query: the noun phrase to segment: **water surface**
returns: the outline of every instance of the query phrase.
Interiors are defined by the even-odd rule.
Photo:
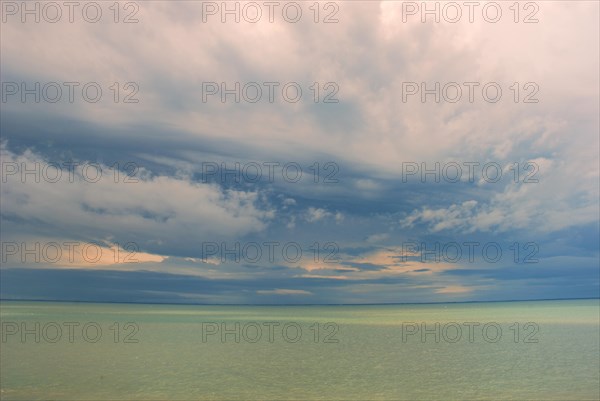
[[[3,302],[0,311],[3,335],[0,356],[0,383],[3,400],[57,399],[66,400],[179,400],[202,399],[233,400],[320,400],[540,399],[573,400],[600,399],[600,308],[598,300],[409,305],[330,306],[206,306],[17,302]]]

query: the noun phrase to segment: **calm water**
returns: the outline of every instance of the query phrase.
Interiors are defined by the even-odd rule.
[[[357,306],[318,306],[296,307],[131,305],[5,302],[1,304],[2,340],[0,352],[0,379],[2,400],[18,399],[111,400],[155,399],[292,400],[319,399],[369,400],[408,399],[600,399],[600,308],[598,300],[429,305]]]

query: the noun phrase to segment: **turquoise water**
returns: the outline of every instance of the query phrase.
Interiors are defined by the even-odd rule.
[[[600,306],[598,300],[457,304],[358,306],[193,306],[3,302],[1,306],[2,340],[0,351],[0,381],[2,400],[47,399],[74,400],[178,400],[201,399],[234,400],[321,400],[540,399],[572,400],[600,399]],[[221,329],[230,330],[223,338]],[[30,331],[23,337],[23,328]],[[430,331],[422,337],[423,329]]]

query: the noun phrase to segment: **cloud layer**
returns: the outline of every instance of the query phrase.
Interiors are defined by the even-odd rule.
[[[52,263],[23,262],[18,251],[2,264],[2,298],[84,297],[72,287],[61,289],[57,278],[67,274],[84,283],[88,274],[103,283],[107,300],[128,298],[113,288],[130,286],[136,300],[219,302],[393,302],[598,296],[599,156],[599,7],[596,2],[539,2],[536,23],[523,23],[526,10],[516,19],[506,2],[500,22],[490,24],[477,9],[470,23],[465,10],[459,23],[422,21],[420,14],[406,15],[406,2],[340,2],[332,9],[319,2],[319,22],[307,3],[300,3],[303,18],[292,24],[277,10],[271,24],[264,9],[259,22],[221,22],[221,14],[207,14],[206,2],[140,2],[135,24],[115,23],[107,6],[100,22],[21,22],[20,16],[4,15],[1,43],[2,117],[1,233],[3,243],[94,242],[109,250],[134,241],[140,262]],[[428,248],[472,241],[501,245],[503,260],[489,264],[479,253],[474,261],[420,260]],[[279,244],[274,258],[222,258],[222,253],[256,243],[266,256],[271,242]],[[33,88],[55,82],[63,91],[61,101],[48,102],[56,84],[35,101],[35,95],[9,94],[13,89]],[[91,82],[103,90],[99,102],[85,101],[82,89]],[[537,246],[536,264],[523,266],[524,246],[533,243]],[[55,284],[29,291],[23,283],[37,277]],[[297,259],[280,252],[289,244],[303,251]],[[63,166],[61,179],[54,181],[43,174],[55,174],[55,165]],[[496,103],[485,99],[499,87],[503,94]],[[406,244],[426,244],[425,248],[407,254]],[[177,284],[156,285],[157,277],[171,277]],[[180,283],[184,276],[202,283],[196,288]],[[72,103],[67,96],[68,82],[76,82]],[[262,167],[260,180],[249,179],[257,165]],[[439,99],[421,92],[439,87]],[[81,163],[72,170],[73,182],[64,163]],[[337,23],[322,23],[333,10]],[[462,175],[454,180],[457,165],[462,167]],[[237,95],[222,92],[240,87]],[[205,244],[218,244],[218,252]]]

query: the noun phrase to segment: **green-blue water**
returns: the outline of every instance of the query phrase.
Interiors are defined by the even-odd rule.
[[[450,399],[600,399],[600,306],[598,300],[456,304],[364,306],[193,306],[3,302],[0,311],[3,335],[0,352],[0,380],[2,400],[20,399],[109,400],[186,400],[190,399],[255,400],[341,399],[345,400]],[[221,338],[222,323],[232,332]],[[422,328],[432,331],[422,338]],[[22,328],[31,331],[22,338]]]

